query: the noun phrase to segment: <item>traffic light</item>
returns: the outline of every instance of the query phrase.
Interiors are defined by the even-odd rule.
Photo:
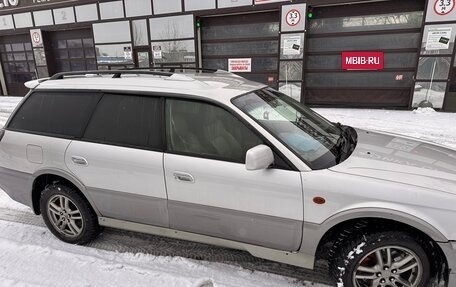
[[[200,28],[201,26],[201,24],[200,17],[196,17],[196,22],[195,20],[196,28]]]
[[[314,17],[313,8],[314,7],[310,6],[309,5],[307,13],[307,17],[308,19],[312,19]]]

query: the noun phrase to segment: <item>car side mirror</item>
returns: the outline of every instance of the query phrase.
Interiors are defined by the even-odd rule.
[[[266,169],[272,164],[274,163],[274,156],[272,151],[271,148],[265,145],[258,145],[248,150],[246,154],[246,169],[251,171],[255,170],[259,170]]]

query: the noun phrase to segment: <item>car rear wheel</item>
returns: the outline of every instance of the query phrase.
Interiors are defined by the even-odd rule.
[[[96,214],[92,209],[86,199],[81,196],[78,192],[67,186],[60,184],[52,184],[45,189],[42,193],[40,201],[40,205],[42,216],[47,226],[54,235],[63,241],[75,244],[84,244],[94,239],[99,234],[100,230]]]
[[[406,233],[398,232],[383,232],[381,233],[367,233],[355,239],[349,239],[339,249],[337,257],[331,265],[332,272],[337,286],[352,287],[422,287],[427,286],[430,279],[430,265],[424,242]]]

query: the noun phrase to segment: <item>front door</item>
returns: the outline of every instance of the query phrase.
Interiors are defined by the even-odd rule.
[[[303,212],[302,191],[300,173],[286,168],[273,167],[265,170],[247,171],[245,165],[245,155],[247,150],[264,142],[237,118],[223,108],[203,102],[175,99],[167,99],[166,104],[167,152],[164,157],[165,178],[168,196],[168,209],[171,228],[282,250],[293,251],[298,250],[302,239]]]
[[[55,31],[46,33],[47,38],[46,42],[48,43],[49,51],[48,51],[52,56],[47,59],[49,63],[49,71],[51,75],[55,73],[62,72],[76,71],[93,70],[97,70],[95,47],[91,29],[76,29],[78,30]]]
[[[149,48],[141,48],[139,49],[134,49],[134,54],[135,68],[150,68],[150,53]]]

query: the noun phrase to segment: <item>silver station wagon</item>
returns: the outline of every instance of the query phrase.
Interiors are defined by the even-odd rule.
[[[317,260],[328,260],[330,275],[338,287],[423,287],[438,283],[456,287],[456,151],[430,143],[400,136],[357,129],[328,121],[300,103],[275,90],[227,72],[196,69],[190,73],[176,73],[172,71],[91,71],[58,74],[50,78],[25,83],[31,90],[14,112],[0,134],[0,185],[11,198],[32,208],[37,215],[41,214],[46,224],[55,236],[68,243],[83,244],[95,238],[104,226],[212,244],[246,251],[258,257],[312,269]]]

